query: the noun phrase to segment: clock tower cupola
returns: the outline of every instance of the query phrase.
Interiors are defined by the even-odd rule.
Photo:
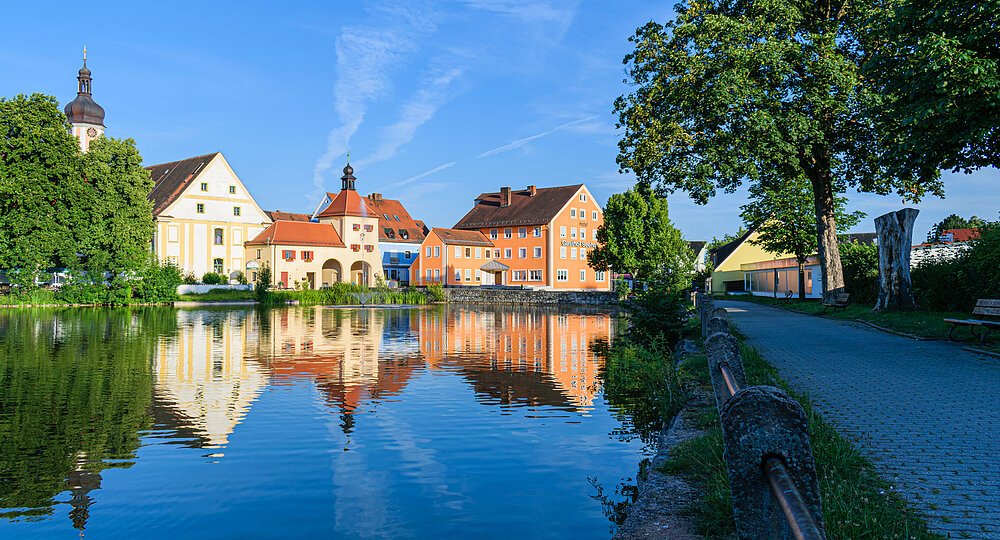
[[[83,52],[83,65],[78,74],[78,96],[66,105],[64,111],[71,125],[71,133],[78,138],[81,148],[85,153],[89,148],[90,142],[104,133],[105,129],[104,123],[105,113],[104,109],[93,100],[92,93],[92,83],[91,72],[87,66],[87,53],[85,46]]]

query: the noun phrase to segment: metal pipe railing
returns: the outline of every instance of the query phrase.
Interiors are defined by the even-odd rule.
[[[763,466],[771,491],[777,501],[796,540],[821,540],[825,538],[803,499],[787,470],[783,459],[776,456],[766,458]]]

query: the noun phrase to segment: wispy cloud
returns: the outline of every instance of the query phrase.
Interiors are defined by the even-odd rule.
[[[358,166],[362,167],[394,157],[400,148],[412,141],[418,128],[431,119],[440,107],[449,101],[453,84],[463,71],[456,67],[433,71],[425,76],[420,88],[412,98],[404,104],[398,121],[382,130],[379,145],[372,154],[358,161]]]
[[[523,138],[514,141],[505,145],[491,149],[478,155],[476,159],[492,156],[522,147],[533,141],[564,129],[598,119],[600,115],[595,115],[565,123],[547,131]]]
[[[407,7],[377,5],[373,8],[380,14],[380,26],[349,26],[343,28],[335,43],[337,80],[334,86],[334,108],[340,124],[328,133],[326,150],[315,163],[313,183],[314,191],[307,196],[314,198],[319,197],[325,190],[324,174],[331,169],[335,159],[347,152],[351,138],[358,130],[364,121],[370,103],[388,94],[391,84],[391,71],[409,54],[416,50],[417,39],[423,34],[434,31],[433,14],[427,7],[407,3]]]
[[[438,166],[409,178],[396,182],[384,187],[387,188],[394,188],[403,186],[409,184],[426,177],[447,169],[455,165],[455,160]]]

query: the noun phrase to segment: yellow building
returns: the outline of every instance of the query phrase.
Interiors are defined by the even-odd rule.
[[[343,187],[326,209],[316,216],[318,222],[306,222],[278,220],[245,243],[249,271],[248,278],[255,281],[259,270],[266,265],[271,269],[271,286],[291,288],[297,283],[305,283],[307,289],[315,289],[341,282],[374,286],[374,276],[383,274],[378,232],[379,216],[371,212],[368,206],[356,190],[352,166],[346,165],[342,179]]]
[[[789,290],[793,295],[798,296],[798,268],[794,253],[771,253],[753,242],[760,236],[756,231],[751,230],[739,238],[712,250],[710,257],[714,266],[710,281],[710,292],[715,293],[746,293],[769,296],[785,296]],[[805,279],[806,297],[822,297],[822,287],[821,270],[817,259],[813,256],[807,261],[805,269]]]
[[[156,225],[153,243],[153,251],[161,261],[174,263],[186,273],[193,273],[198,279],[209,271],[233,277],[245,270],[245,242],[257,236],[272,221],[258,205],[221,153],[215,152],[178,161],[148,166],[155,186],[149,197],[153,204],[153,214]]]

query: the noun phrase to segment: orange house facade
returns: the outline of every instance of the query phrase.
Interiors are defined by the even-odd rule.
[[[412,267],[412,276],[416,278],[415,284],[424,285],[436,283],[448,286],[470,286],[489,285],[501,283],[503,278],[497,271],[491,271],[493,244],[487,237],[480,232],[441,228],[433,228],[426,236],[420,248],[419,255]],[[497,269],[501,272],[506,268],[502,266]]]
[[[603,222],[603,211],[584,184],[546,188],[528,187],[523,190],[513,190],[509,187],[502,187],[499,192],[480,194],[475,200],[474,207],[455,225],[454,229],[480,232],[492,243],[492,269],[507,268],[502,271],[493,270],[495,284],[562,290],[609,290],[611,285],[608,274],[591,269],[586,261],[588,252],[597,247],[596,232]]]

